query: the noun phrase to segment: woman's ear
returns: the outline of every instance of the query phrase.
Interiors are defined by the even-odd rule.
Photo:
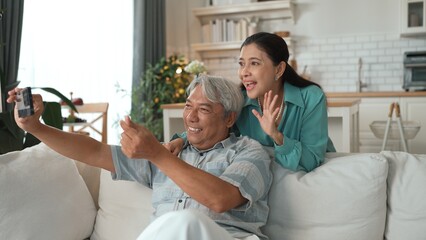
[[[278,65],[276,69],[276,76],[279,78],[281,78],[286,68],[287,64],[283,61],[281,61]]]

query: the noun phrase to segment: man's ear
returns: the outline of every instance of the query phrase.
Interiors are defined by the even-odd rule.
[[[237,116],[236,112],[231,112],[227,117],[226,122],[226,126],[229,128],[231,128],[234,124],[237,118]]]

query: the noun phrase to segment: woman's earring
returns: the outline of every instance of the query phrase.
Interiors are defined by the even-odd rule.
[[[275,76],[275,81],[276,81],[280,78],[278,76]]]

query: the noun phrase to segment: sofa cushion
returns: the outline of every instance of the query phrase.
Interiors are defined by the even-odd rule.
[[[91,196],[73,161],[53,151],[41,142],[40,144],[19,152],[13,152],[0,156],[0,239],[67,239],[71,240],[88,238],[92,232],[96,214],[96,209]]]
[[[91,237],[92,240],[114,240],[118,239],[123,240],[135,240],[149,223],[151,214],[153,210],[151,203],[152,190],[136,182],[124,181],[113,181],[110,172],[105,170],[101,170],[101,176],[99,198],[99,208],[96,220],[94,231]]]
[[[385,156],[389,163],[388,190],[388,210],[387,225],[385,235],[387,240],[411,240],[426,239],[426,155],[418,155],[401,152],[393,152],[385,151],[381,153]]]
[[[262,230],[273,240],[313,240],[318,239],[335,240],[383,239],[386,215],[386,182],[388,167],[386,159],[379,154],[359,154],[342,156],[329,154],[324,164],[310,173],[300,172],[292,172],[273,162],[274,181],[269,195],[270,213],[267,225]]]

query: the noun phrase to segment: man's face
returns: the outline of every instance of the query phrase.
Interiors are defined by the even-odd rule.
[[[217,143],[227,138],[229,134],[229,129],[232,125],[236,115],[233,113],[226,117],[224,115],[224,107],[220,104],[209,101],[204,95],[199,84],[190,94],[186,102],[183,115],[185,128],[187,132],[187,138],[189,142],[199,150],[203,150],[211,148]]]

